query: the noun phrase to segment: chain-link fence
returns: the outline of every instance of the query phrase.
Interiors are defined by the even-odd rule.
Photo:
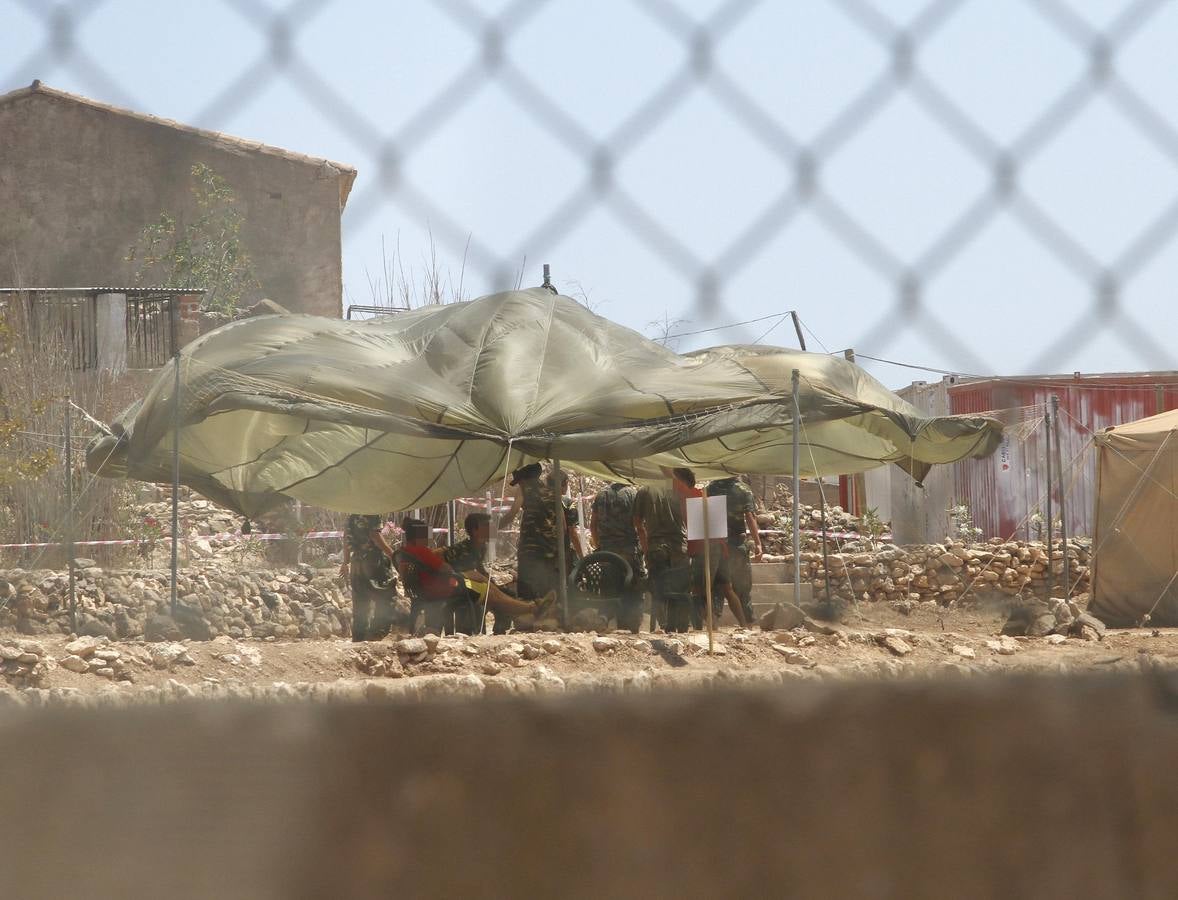
[[[311,0],[269,5],[261,0],[221,0],[203,5],[189,51],[208,53],[207,84],[184,89],[201,100],[191,120],[204,127],[247,131],[259,105],[299,109],[302,151],[316,152],[322,131],[347,146],[361,174],[344,219],[345,243],[381,224],[427,232],[445,257],[462,261],[465,294],[513,285],[551,255],[558,275],[587,277],[592,251],[562,271],[561,251],[593,241],[581,232],[595,216],[609,216],[609,260],[639,294],[659,296],[666,332],[701,329],[794,307],[836,346],[970,371],[1050,371],[1078,360],[1100,367],[1112,340],[1137,367],[1171,367],[1175,355],[1166,342],[1178,215],[1178,103],[1147,63],[1154,43],[1178,32],[1176,4],[1163,1],[1038,0],[993,4],[980,0],[836,0],[811,4],[653,0],[584,5],[555,0],[478,4],[457,0],[391,6]],[[140,96],[150,91],[110,41],[129,28],[144,57],[165,52],[164,19],[135,23],[138,7],[117,0],[84,0],[64,5],[8,0],[25,57],[0,74],[6,89],[55,73],[100,99],[156,113]],[[559,173],[515,217],[510,239],[454,207],[448,174],[428,168],[447,131],[460,130],[468,162],[491,191],[497,173],[480,161],[488,131],[465,132],[473,106],[491,118],[507,108],[520,137],[513,179]],[[698,189],[708,197],[709,171],[748,194],[691,219],[668,214],[664,194]],[[781,243],[804,223],[818,232],[825,260],[807,281],[793,271]],[[401,113],[386,114],[405,84],[380,78],[405,55],[433,71]],[[366,87],[336,76],[346,57],[374,53]],[[217,33],[247,35],[253,55],[229,58],[216,50]],[[640,298],[615,287],[605,314],[624,319]],[[349,250],[348,290],[355,294],[371,259]],[[777,267],[774,308],[763,307],[764,283],[745,276]],[[571,83],[584,92],[609,94],[588,107],[568,92]],[[720,334],[750,341],[772,324]],[[921,186],[922,196],[887,191],[892,183]],[[420,258],[433,250],[402,246],[402,257]],[[175,75],[197,70],[176,60]],[[691,110],[706,102],[710,119]]]

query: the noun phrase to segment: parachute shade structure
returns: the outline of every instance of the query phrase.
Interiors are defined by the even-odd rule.
[[[1111,626],[1135,626],[1148,614],[1153,625],[1178,625],[1178,409],[1105,430],[1095,436],[1097,455],[1097,489],[1093,592],[1089,611]]]
[[[501,484],[507,470],[546,457],[586,473],[637,481],[660,478],[660,466],[689,465],[703,478],[732,473],[790,473],[791,370],[801,370],[802,476],[857,472],[891,462],[921,478],[931,465],[991,453],[1001,439],[1001,423],[984,417],[926,418],[855,365],[830,356],[758,346],[720,347],[683,356],[592,313],[572,299],[533,288],[357,322],[296,315],[263,316],[230,323],[190,343],[180,356],[181,482],[246,515],[258,515],[290,498],[342,511],[377,512],[425,506]],[[161,372],[143,400],[120,415],[110,435],[89,446],[86,464],[97,474],[170,482],[174,369]]]

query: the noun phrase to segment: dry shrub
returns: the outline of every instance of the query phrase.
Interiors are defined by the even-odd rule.
[[[40,316],[34,320],[27,294],[12,294],[0,303],[0,543],[60,541],[71,522],[76,540],[124,537],[128,503],[137,488],[133,483],[95,478],[84,470],[84,446],[99,433],[97,427],[76,410],[72,413],[74,506],[72,514],[67,503],[65,444],[65,417],[68,400],[105,422],[142,392],[145,375],[139,372],[120,377],[76,368],[80,360],[76,330],[71,330],[67,317]],[[54,564],[65,559],[61,550],[0,550],[0,559],[6,565]],[[94,556],[89,548],[79,551],[79,555]],[[108,550],[97,555],[110,560]]]

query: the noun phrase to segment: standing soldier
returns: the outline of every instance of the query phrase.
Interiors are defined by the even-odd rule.
[[[391,629],[393,615],[392,594],[397,584],[391,573],[392,550],[381,533],[381,517],[377,515],[350,514],[345,524],[343,554],[340,576],[350,582],[353,609],[352,638],[353,642],[383,639]]]
[[[577,530],[579,520],[576,508],[563,493],[567,483],[567,475],[562,480],[559,494],[565,512],[566,572],[558,574],[555,507],[557,494],[552,472],[542,475],[541,464],[534,463],[513,472],[510,484],[515,487],[511,506],[500,520],[499,529],[507,528],[520,513],[517,561],[517,580],[518,594],[521,599],[538,600],[556,589],[557,577],[566,577],[577,557],[583,555]],[[510,623],[505,621],[501,632],[499,617],[495,617],[495,633],[503,633]]]
[[[691,613],[692,577],[685,526],[684,503],[695,476],[687,469],[663,469],[670,480],[662,486],[643,485],[635,495],[634,524],[646,563],[652,596],[651,615],[651,631],[662,625],[666,631],[687,631]]]
[[[753,552],[758,563],[762,558],[762,547],[755,512],[755,498],[750,488],[737,477],[733,476],[711,481],[707,488],[707,496],[727,496],[728,552],[725,559],[727,579],[740,601],[746,623],[754,622],[751,600],[752,577],[748,538],[751,537]]]
[[[593,500],[590,523],[591,538],[595,549],[614,553],[629,562],[633,578],[627,595],[622,598],[622,608],[619,618],[619,626],[629,628],[635,632],[639,631],[642,614],[642,599],[646,576],[644,562],[634,521],[634,513],[637,488],[616,481],[597,493]]]

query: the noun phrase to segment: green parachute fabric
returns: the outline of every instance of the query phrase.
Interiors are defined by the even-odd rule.
[[[857,366],[839,357],[761,346],[727,346],[681,355],[544,289],[529,289],[359,321],[273,314],[232,322],[189,343],[180,356],[180,482],[248,516],[259,515],[291,498],[340,511],[381,512],[425,506],[501,486],[505,472],[532,460],[558,458],[571,469],[624,481],[659,479],[661,466],[691,466],[702,479],[733,473],[788,474],[791,468],[792,369],[801,371],[802,477],[860,472],[889,462],[900,465],[920,480],[931,465],[992,453],[1001,439],[1001,423],[980,416],[925,417]],[[174,367],[161,372],[143,399],[116,419],[113,435],[98,439],[87,450],[87,466],[97,474],[171,482]]]

